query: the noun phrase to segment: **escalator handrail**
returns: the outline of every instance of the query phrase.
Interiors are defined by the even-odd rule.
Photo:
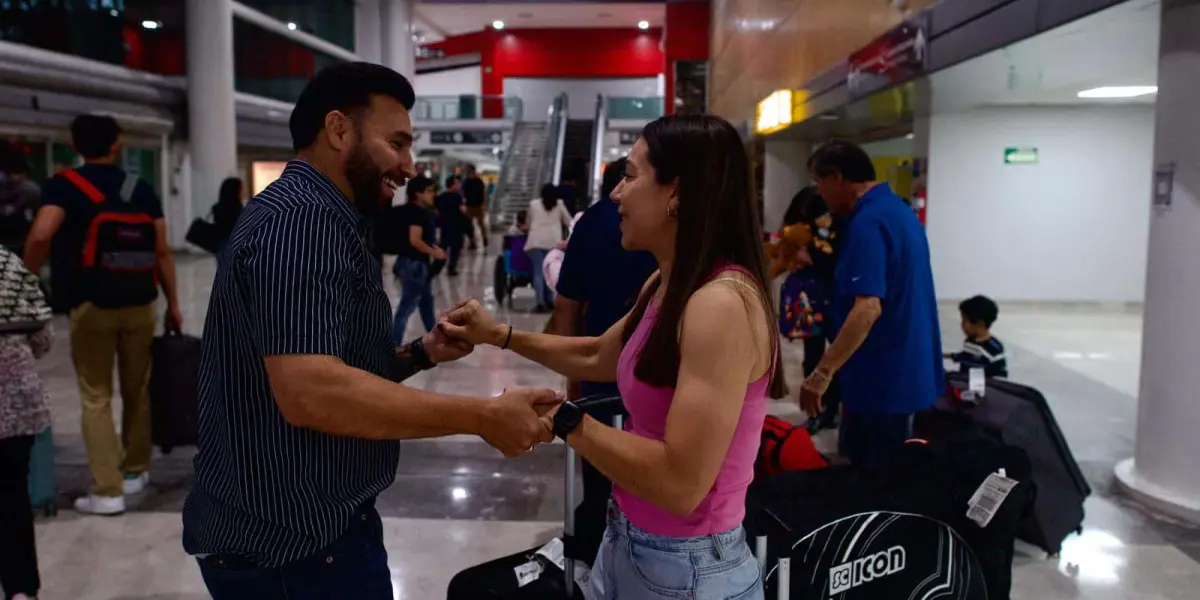
[[[602,185],[602,177],[604,161],[604,142],[607,126],[607,98],[602,94],[597,94],[597,105],[593,131],[591,154],[591,166],[589,171],[587,193],[589,200],[589,205],[596,202],[600,199],[600,189]]]

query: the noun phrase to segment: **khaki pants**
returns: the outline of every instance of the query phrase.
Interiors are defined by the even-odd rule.
[[[468,215],[472,223],[472,227],[469,234],[470,248],[476,248],[474,225],[478,225],[484,247],[488,246],[487,209],[486,204],[478,206],[467,206]]]
[[[156,319],[153,304],[117,309],[103,309],[86,302],[70,312],[70,344],[82,405],[82,429],[93,480],[93,495],[114,497],[123,495],[123,474],[140,474],[148,469],[151,455],[149,384],[151,369],[151,347],[155,331]],[[122,400],[122,440],[117,437],[112,411],[114,358],[117,364]]]

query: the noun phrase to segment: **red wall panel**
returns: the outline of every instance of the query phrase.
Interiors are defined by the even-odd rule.
[[[663,72],[665,63],[661,40],[662,30],[610,29],[509,29],[498,31],[491,29],[447,38],[429,46],[440,50],[447,56],[477,53],[481,56],[482,95],[502,95],[504,77],[584,78],[653,77]],[[494,107],[485,102],[484,117],[497,117],[498,102]]]
[[[710,5],[706,2],[679,2],[667,4],[663,39],[665,66],[665,106],[667,114],[674,112],[674,62],[679,61],[707,61],[709,56]]]

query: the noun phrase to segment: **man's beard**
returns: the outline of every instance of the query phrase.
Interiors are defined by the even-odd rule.
[[[383,197],[384,173],[373,161],[367,152],[363,143],[359,142],[352,147],[345,163],[345,174],[353,195],[352,202],[360,213],[366,217],[373,217],[383,209]]]

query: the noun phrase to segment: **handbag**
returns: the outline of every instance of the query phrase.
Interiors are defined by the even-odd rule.
[[[217,225],[211,221],[212,213],[210,212],[208,217],[194,219],[190,226],[185,237],[186,241],[214,255],[218,254],[223,243],[224,239]]]
[[[4,248],[0,248],[0,333],[25,333],[37,331],[45,327],[52,318],[52,311],[46,300],[42,290],[40,278],[29,271],[20,256]]]

